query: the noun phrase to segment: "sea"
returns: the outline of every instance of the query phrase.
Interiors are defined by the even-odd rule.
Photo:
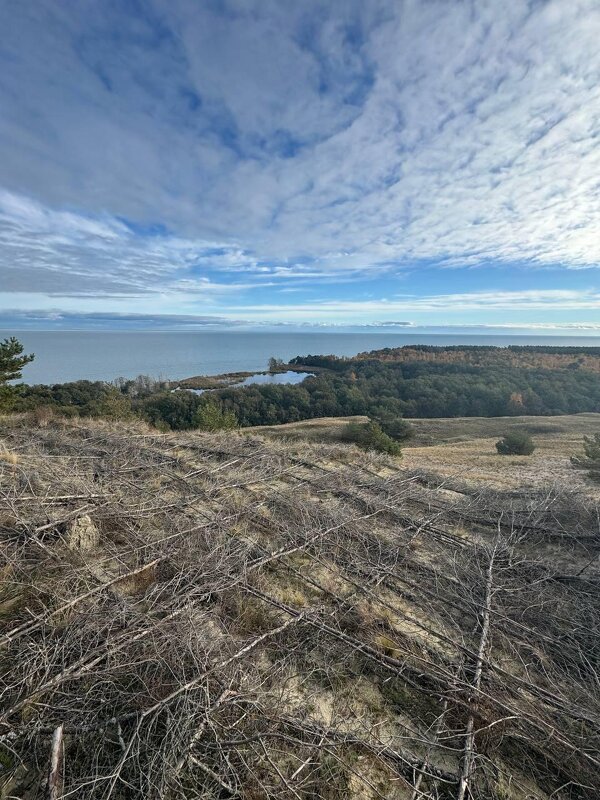
[[[413,344],[446,345],[511,345],[600,346],[600,337],[570,336],[481,335],[374,332],[340,332],[204,331],[200,332],[106,331],[34,331],[0,330],[0,340],[15,335],[24,345],[26,351],[35,353],[35,360],[24,368],[22,382],[29,384],[54,384],[83,379],[109,381],[119,377],[132,378],[143,375],[172,380],[201,375],[211,375],[242,371],[257,372],[266,369],[271,356],[287,361],[295,356],[313,354],[331,354],[346,356],[375,349]]]

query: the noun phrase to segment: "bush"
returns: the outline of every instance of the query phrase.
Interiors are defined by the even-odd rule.
[[[99,403],[97,409],[97,415],[112,420],[130,420],[133,416],[131,401],[116,388],[109,388]]]
[[[383,417],[377,419],[384,433],[396,441],[405,441],[412,438],[415,434],[414,428],[411,424],[401,417]]]
[[[366,423],[349,423],[342,432],[342,440],[352,442],[365,449],[372,449],[394,455],[400,455],[401,451],[400,445],[384,432],[381,427],[377,422],[370,422]]]
[[[231,430],[238,427],[238,421],[233,411],[226,411],[217,403],[211,400],[201,405],[197,410],[194,417],[195,426],[204,431]]]
[[[533,441],[527,432],[511,431],[496,443],[496,448],[499,454],[504,455],[530,455],[534,452],[535,448]]]
[[[52,406],[40,405],[35,408],[31,413],[32,420],[34,424],[41,428],[47,427],[55,418],[55,411]]]
[[[572,457],[571,460],[575,467],[589,470],[589,477],[596,481],[600,481],[600,433],[596,433],[593,437],[584,436],[584,457]]]

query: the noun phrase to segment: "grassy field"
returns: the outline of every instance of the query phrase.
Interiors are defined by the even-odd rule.
[[[444,476],[506,488],[527,488],[559,483],[594,496],[598,495],[599,487],[588,479],[585,472],[573,469],[570,457],[582,454],[582,437],[600,431],[600,414],[582,414],[568,416],[546,417],[519,417],[412,420],[417,436],[404,448],[404,465],[409,468],[430,470]],[[494,445],[502,435],[514,429],[526,431],[532,436],[536,449],[532,456],[499,456]]]
[[[598,486],[590,481],[585,473],[572,468],[570,457],[582,454],[582,437],[600,431],[600,414],[588,413],[568,416],[544,417],[447,418],[409,420],[415,431],[415,437],[404,444],[403,455],[403,466],[408,469],[421,469],[435,472],[445,477],[485,483],[497,487],[534,487],[561,482],[594,496],[600,491]],[[323,418],[277,426],[265,426],[246,430],[273,438],[330,442],[339,441],[341,432],[348,422],[365,422],[369,418],[356,416],[348,418]],[[532,456],[498,456],[494,443],[506,433],[514,429],[527,431],[533,439],[537,449]]]
[[[408,421],[415,427],[416,436],[412,441],[412,445],[438,444],[446,442],[469,441],[475,439],[499,438],[510,430],[526,430],[530,435],[546,438],[556,437],[567,440],[581,440],[583,435],[590,435],[600,429],[600,414],[585,413],[574,415],[548,416],[518,416],[485,418],[481,417],[422,419],[412,419]]]
[[[336,442],[341,440],[341,432],[346,425],[351,422],[368,422],[368,416],[352,416],[350,417],[326,417],[279,425],[250,427],[242,429],[242,433],[247,433],[264,435],[270,438],[282,438],[298,441],[302,440],[320,442]]]

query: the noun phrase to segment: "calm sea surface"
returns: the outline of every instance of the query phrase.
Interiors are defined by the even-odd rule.
[[[28,352],[35,352],[35,361],[24,369],[23,380],[27,383],[57,383],[81,379],[110,380],[120,376],[129,378],[142,374],[169,379],[179,379],[203,374],[208,375],[230,372],[265,370],[270,355],[286,360],[298,355],[319,354],[352,355],[362,351],[419,343],[435,345],[468,344],[506,345],[511,344],[535,344],[585,346],[600,346],[600,337],[500,336],[385,333],[289,332],[144,332],[16,331],[0,331],[0,340],[13,334],[18,337]]]

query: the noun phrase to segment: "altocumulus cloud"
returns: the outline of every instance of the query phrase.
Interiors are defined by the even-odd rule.
[[[223,310],[245,293],[253,316],[261,316],[255,292],[264,300],[265,319],[272,316],[279,290],[380,276],[424,264],[446,267],[498,264],[579,269],[599,266],[600,162],[599,6],[596,0],[519,0],[500,6],[495,1],[339,0],[320,1],[242,0],[202,3],[186,0],[65,4],[39,0],[35,3],[3,3],[0,8],[3,36],[0,77],[0,292],[15,295],[80,298],[80,303],[155,296],[174,309],[181,298]],[[519,308],[597,309],[597,294],[524,298]],[[363,312],[440,309],[431,296],[363,302]],[[323,313],[327,306],[302,297],[289,318]],[[333,320],[356,309],[328,291]],[[476,307],[456,293],[454,307]],[[503,306],[480,298],[478,308]]]
[[[285,318],[301,320],[308,311],[314,320],[322,321],[330,319],[338,322],[348,319],[364,324],[368,322],[368,318],[379,319],[384,315],[407,312],[444,311],[445,325],[452,324],[452,314],[458,312],[482,311],[487,312],[541,311],[548,315],[547,328],[551,315],[561,311],[590,312],[598,313],[600,309],[600,291],[554,290],[526,290],[520,291],[476,292],[417,296],[405,295],[387,299],[365,300],[326,300],[283,308],[279,305],[236,306],[235,311],[241,318],[251,318],[256,315],[261,318],[277,321]],[[378,324],[406,325],[407,323],[384,322]],[[578,323],[568,323],[575,328]]]

